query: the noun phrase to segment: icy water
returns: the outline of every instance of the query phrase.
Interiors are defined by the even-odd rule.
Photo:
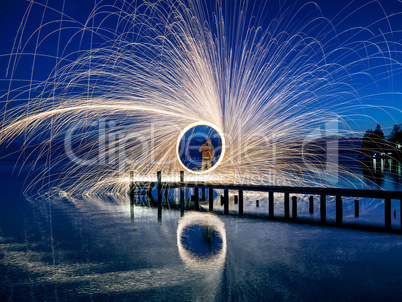
[[[294,224],[186,211],[182,217],[180,211],[164,209],[161,221],[157,220],[157,210],[151,207],[135,206],[130,208],[130,203],[115,196],[97,198],[93,197],[79,198],[63,197],[26,200],[21,194],[21,183],[10,177],[8,169],[1,169],[0,230],[0,301],[383,301],[398,301],[402,295],[402,238],[398,235],[347,230],[333,228]],[[248,203],[249,211],[254,210],[251,197]]]

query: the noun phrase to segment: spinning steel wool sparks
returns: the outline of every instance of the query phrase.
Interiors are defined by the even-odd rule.
[[[385,89],[384,83],[401,73],[400,24],[393,24],[402,14],[387,15],[384,11],[373,24],[345,28],[346,22],[331,21],[321,15],[318,6],[312,3],[280,7],[276,16],[272,16],[271,1],[203,1],[98,1],[84,23],[72,18],[65,9],[69,2],[64,0],[62,8],[52,8],[39,1],[31,1],[21,23],[7,69],[8,91],[2,97],[4,105],[0,136],[0,143],[5,145],[18,138],[24,139],[21,161],[33,161],[36,173],[29,188],[48,182],[47,188],[60,188],[68,192],[94,193],[106,189],[119,191],[122,183],[128,182],[128,171],[135,170],[136,180],[154,180],[158,170],[169,179],[177,179],[183,167],[178,157],[178,146],[183,133],[193,125],[201,124],[212,125],[222,134],[224,147],[217,164],[204,173],[189,170],[186,179],[199,179],[245,183],[306,184],[335,185],[339,175],[349,172],[338,164],[335,144],[327,143],[327,157],[321,158],[304,146],[308,143],[323,137],[337,138],[342,135],[354,136],[354,131],[348,125],[358,115],[362,116],[359,110],[372,106],[367,100],[389,93],[396,95],[395,88]],[[34,31],[28,25],[37,20],[32,15],[41,11],[43,17]],[[19,78],[22,68],[32,71],[23,79]],[[401,114],[398,108],[381,109],[387,112]],[[40,78],[50,65],[52,69],[45,78]],[[347,8],[339,15],[350,17]],[[382,5],[374,1],[366,5]],[[26,65],[26,58],[30,58],[30,65]]]

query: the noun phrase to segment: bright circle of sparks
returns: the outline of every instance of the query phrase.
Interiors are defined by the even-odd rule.
[[[223,268],[225,262],[227,250],[226,230],[223,221],[214,215],[209,213],[204,213],[190,212],[185,214],[179,221],[177,232],[177,244],[180,257],[187,266],[197,271],[205,271],[209,272]],[[207,258],[199,257],[193,254],[184,247],[181,240],[185,229],[194,225],[199,225],[211,227],[222,240],[222,248],[218,252],[218,253]]]
[[[187,171],[191,173],[198,174],[205,174],[211,172],[218,167],[221,162],[223,159],[225,151],[225,141],[223,133],[221,129],[220,129],[215,125],[209,122],[203,121],[201,122],[196,122],[189,125],[183,129],[178,138],[177,143],[176,150],[177,158],[182,167]],[[218,160],[213,167],[205,171],[194,171],[186,167],[182,162],[180,158],[179,149],[180,143],[182,138],[187,131],[196,126],[208,126],[214,129],[219,135],[221,139],[222,144],[222,148],[220,156]]]

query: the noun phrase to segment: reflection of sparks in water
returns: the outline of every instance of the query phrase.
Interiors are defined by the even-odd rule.
[[[197,271],[201,271],[210,272],[220,270],[222,269],[225,262],[227,249],[225,224],[216,216],[208,213],[203,213],[187,212],[179,221],[177,232],[177,244],[180,257],[187,266]],[[220,238],[222,242],[222,246],[220,250],[208,257],[199,257],[184,247],[182,241],[182,237],[185,229],[195,225],[200,225],[212,229]]]
[[[183,169],[176,155],[176,142],[186,125],[203,121],[213,124],[224,133],[226,143],[225,154],[210,174],[217,181],[226,181],[221,176],[233,173],[237,182],[287,185],[322,184],[322,180],[311,176],[311,165],[305,165],[299,158],[310,155],[318,168],[336,166],[337,162],[328,162],[302,149],[301,142],[315,129],[334,117],[346,128],[343,134],[354,135],[345,122],[363,107],[361,102],[378,98],[388,92],[375,87],[380,82],[393,81],[393,75],[401,71],[400,60],[401,45],[397,42],[400,32],[388,26],[401,15],[379,17],[377,23],[342,30],[343,23],[332,23],[320,15],[314,2],[299,8],[282,8],[274,20],[266,23],[267,8],[262,4],[217,0],[216,5],[208,6],[207,1],[189,0],[174,2],[167,0],[134,4],[100,1],[84,24],[69,17],[61,10],[59,19],[43,21],[31,36],[25,25],[36,18],[30,14],[37,3],[31,1],[16,38],[8,70],[10,89],[2,98],[6,104],[0,130],[0,143],[8,142],[23,135],[25,152],[22,159],[44,164],[41,173],[32,178],[32,185],[50,181],[50,187],[59,187],[68,192],[97,192],[107,187],[116,192],[132,169],[140,179],[154,178],[158,170],[169,178]],[[33,59],[32,73],[25,87],[18,79],[19,68],[28,69],[20,63],[25,56]],[[38,65],[38,59],[50,58],[54,67],[46,81],[37,80],[46,64]],[[69,139],[82,164],[71,164],[71,155],[65,153],[64,138],[74,132]],[[53,39],[57,37],[53,55],[41,47]],[[54,18],[57,9],[48,14],[43,11],[43,16]],[[383,31],[377,28],[384,20]],[[374,0],[370,5],[381,5]]]

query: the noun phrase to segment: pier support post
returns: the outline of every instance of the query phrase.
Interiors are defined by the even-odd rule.
[[[340,195],[336,195],[336,223],[337,225],[341,225],[342,224],[343,216],[343,206],[342,197]]]
[[[315,197],[311,196],[309,198],[309,213],[312,214],[314,213],[314,198]]]
[[[285,193],[284,198],[284,213],[285,219],[288,219],[289,217],[289,193]]]
[[[199,189],[200,188],[196,187],[194,189],[194,194],[195,210],[197,210],[198,212],[199,208]]]
[[[355,212],[355,217],[359,217],[359,200],[354,200]]]
[[[130,216],[133,223],[134,223],[134,199],[130,200]]]
[[[233,198],[234,196],[234,203],[235,205],[238,204],[238,199],[239,201],[238,195],[234,195]]]
[[[212,212],[213,212],[213,188],[209,188],[208,196],[209,198],[209,211]]]
[[[269,201],[269,218],[274,218],[274,192],[269,192],[269,199],[268,197]]]
[[[384,202],[384,206],[385,222],[385,229],[387,230],[391,230],[391,199],[389,198],[385,198]]]
[[[229,213],[229,191],[228,189],[224,189],[224,213],[225,215]]]
[[[155,203],[154,199],[152,195],[153,186],[150,184],[149,183],[147,190],[146,189],[146,194],[149,200],[149,204],[150,203],[154,204]]]
[[[157,180],[158,204],[158,220],[160,220],[162,216],[162,186],[161,175],[161,171],[157,171]]]
[[[165,186],[164,191],[164,196],[165,204],[168,205],[168,190],[167,186]]]
[[[134,171],[130,171],[130,175],[129,188],[129,196],[130,202],[134,202]]]
[[[292,219],[295,220],[297,219],[297,198],[296,196],[292,196]]]
[[[201,188],[201,201],[205,201],[206,200],[205,187]]]
[[[180,188],[180,205],[181,213],[184,214],[184,188],[182,185]],[[180,171],[180,182],[184,183],[184,171]]]
[[[325,224],[326,222],[326,195],[322,195],[324,194],[320,195],[320,213],[321,223]]]
[[[224,204],[224,197],[225,196],[221,195],[221,206],[225,205]]]
[[[239,206],[238,215],[241,216],[243,215],[243,190],[239,190],[238,195],[239,193]]]

